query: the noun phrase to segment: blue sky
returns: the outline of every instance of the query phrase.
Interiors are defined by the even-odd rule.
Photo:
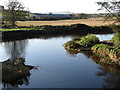
[[[41,13],[47,13],[51,12],[54,13],[62,12],[66,12],[71,13],[69,12],[74,13],[101,13],[96,10],[100,7],[94,2],[102,1],[104,0],[17,0],[23,3],[26,8],[32,12]],[[5,5],[5,2],[9,1],[7,0],[0,0],[0,4],[3,5]]]

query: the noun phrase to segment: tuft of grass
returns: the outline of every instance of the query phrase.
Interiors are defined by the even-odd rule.
[[[64,44],[64,47],[67,49],[76,50],[74,49],[79,49],[81,51],[87,51],[91,49],[89,48],[95,44],[98,44],[99,42],[99,38],[94,35],[88,35],[83,37],[82,37],[78,39],[74,39]]]
[[[81,38],[81,40],[77,42],[82,46],[87,47],[89,47],[95,45],[93,44],[98,44],[100,42],[98,37],[97,37],[94,35],[88,35],[86,36]]]
[[[116,33],[115,35],[114,33],[113,39],[112,37],[111,42],[115,44],[116,45],[120,45],[120,33]]]
[[[103,44],[98,44],[94,45],[91,49],[92,50],[95,52],[96,52],[103,56],[108,57],[109,57],[111,61],[115,62],[119,62],[120,60],[120,48],[118,47],[111,46]]]

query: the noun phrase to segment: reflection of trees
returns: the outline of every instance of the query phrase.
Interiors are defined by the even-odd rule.
[[[25,56],[25,50],[27,46],[28,41],[27,40],[24,40],[20,41],[6,42],[5,45],[6,52],[8,55],[9,57],[10,55],[9,59],[14,60],[18,58],[22,58],[20,57],[24,58]]]
[[[29,83],[29,78],[31,74],[30,75],[30,70],[34,68],[33,66],[29,66],[24,64],[25,60],[26,59],[21,58],[17,58],[19,59],[14,60],[14,64],[10,62],[12,61],[10,59],[4,62],[2,62],[2,79],[3,87],[8,88],[14,87],[18,87],[20,85],[24,85],[22,84],[28,85]]]
[[[104,58],[90,51],[88,52],[86,51],[84,52],[85,51],[81,52],[80,53],[81,53],[85,55],[86,57],[91,58],[92,58],[92,59],[95,63],[99,64],[98,70],[99,70],[96,74],[97,76],[101,76],[105,78],[104,79],[103,88],[120,88],[120,73],[119,69],[120,71],[120,66],[116,65],[109,65],[104,62],[105,59],[109,59],[108,58]],[[77,52],[76,53],[73,49],[73,51],[69,50],[67,50],[67,54],[68,52],[71,56],[75,55],[74,56],[78,53],[79,53],[79,52]]]

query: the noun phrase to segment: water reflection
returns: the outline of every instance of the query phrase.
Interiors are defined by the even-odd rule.
[[[31,74],[30,75],[30,70],[34,68],[34,66],[25,65],[25,63],[24,65],[25,59],[23,58],[19,58],[15,60],[14,59],[14,64],[10,62],[12,61],[10,59],[6,61],[2,62],[2,79],[3,87],[5,88],[9,88],[18,87],[20,85],[24,85],[22,84],[29,85],[29,78]]]
[[[115,76],[114,81],[116,77],[117,80],[118,80],[116,76],[119,76],[118,71],[119,71],[117,67],[116,66],[114,70],[112,66],[107,72],[107,70],[109,66],[100,64],[99,61],[100,59],[91,52],[79,52],[85,55],[83,58],[83,59],[87,57],[88,58],[92,58],[93,60],[94,61],[99,64],[98,70],[97,68],[96,70],[96,63],[95,65],[94,63],[95,67],[91,67],[94,64],[91,60],[92,64],[90,63],[86,64],[86,62],[81,62],[84,60],[78,60],[80,58],[73,58],[66,56],[66,55],[62,46],[64,43],[70,39],[71,39],[71,37],[66,39],[67,38],[63,38],[57,37],[52,39],[48,38],[47,39],[46,41],[45,38],[39,38],[41,39],[29,40],[29,46],[27,40],[17,41],[5,42],[4,46],[9,57],[5,62],[2,62],[3,66],[3,80],[2,78],[3,83],[3,87],[7,88],[16,87],[41,88],[46,87],[50,88],[57,87],[57,88],[64,87],[70,88],[77,87],[101,87],[101,84],[103,84],[103,87],[113,87],[114,85],[109,81],[110,82],[106,82],[106,80],[108,77],[109,76],[113,74]],[[49,74],[47,70],[47,74],[45,70],[39,70],[36,72],[32,72],[32,77],[30,71],[34,68],[33,66],[29,66],[25,64],[25,56],[27,60],[26,63],[32,64],[44,67],[48,70],[49,70],[50,73]],[[70,51],[68,50],[67,52],[69,56],[75,57],[79,56],[77,51]],[[104,85],[102,79],[97,77],[104,77]],[[27,51],[29,54],[25,53],[27,47]],[[93,80],[93,82],[91,85],[91,80]],[[78,38],[79,37],[75,37],[71,36],[74,38]],[[87,70],[89,71],[86,71],[89,66],[90,68]],[[114,74],[113,73],[116,69],[116,71]],[[101,83],[97,83],[100,81],[101,81]],[[76,61],[72,61],[75,60],[77,60]],[[113,71],[110,70],[113,69]],[[87,79],[90,78],[90,80]],[[29,80],[30,78],[31,80],[31,81]],[[116,88],[117,86],[117,85],[115,86]],[[13,54],[15,53],[16,55]],[[118,84],[118,81],[116,81],[117,82]],[[29,86],[24,86],[27,85]],[[27,46],[28,44],[28,48]],[[97,69],[97,73],[96,71]],[[52,75],[51,73],[52,71]],[[54,72],[54,76],[53,74]]]
[[[72,57],[76,57],[77,53],[79,53],[79,52],[74,50],[70,50],[66,49],[67,56],[68,55]]]
[[[120,68],[118,67],[112,67],[107,65],[103,65],[99,67],[99,70],[96,74],[97,76],[104,77],[103,89],[104,88],[120,88],[120,70],[119,72]]]
[[[97,76],[105,78],[104,79],[103,88],[120,88],[120,72],[119,69],[120,71],[120,66],[112,65],[108,65],[104,63],[100,62],[104,59],[103,58],[95,54],[90,51],[88,52],[89,51],[77,52],[73,50],[74,51],[70,50],[67,50],[66,48],[67,53],[69,53],[69,55],[74,56],[78,54],[76,53],[80,53],[86,56],[87,58],[91,58],[93,61],[99,65],[98,70],[96,73]]]
[[[29,84],[29,80],[31,73],[30,75],[30,70],[34,68],[34,66],[25,65],[25,50],[27,46],[28,42],[27,40],[20,40],[22,41],[18,41],[8,42],[4,43],[4,45],[6,52],[9,57],[8,60],[7,60],[3,62],[1,62],[2,64],[2,80],[3,86],[4,88],[19,87],[19,85],[27,85]]]
[[[20,40],[22,41],[18,41],[6,42],[4,46],[6,51],[6,53],[9,57],[9,59],[14,60],[18,58],[22,58],[20,57],[24,58],[25,56],[25,50],[28,44],[28,41],[26,40]]]

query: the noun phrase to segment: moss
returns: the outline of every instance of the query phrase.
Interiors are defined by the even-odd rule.
[[[113,39],[112,37],[111,42],[115,44],[116,45],[120,45],[120,33],[116,33],[115,35],[114,33]]]
[[[101,55],[109,58],[111,62],[113,62],[118,63],[120,60],[120,48],[118,47],[110,46],[103,44],[98,44],[94,45],[91,49],[92,50],[95,52],[99,53]]]
[[[99,43],[99,40],[96,36],[92,35],[87,35],[87,36],[79,38],[80,39],[74,39],[64,44],[64,46],[66,49],[70,49],[73,50],[78,49],[78,51],[86,51],[90,50],[91,46],[93,46],[95,44]]]
[[[98,44],[100,42],[98,37],[97,37],[94,35],[88,35],[86,36],[81,38],[81,40],[77,42],[82,46],[87,47],[89,47],[95,45],[93,44]]]

